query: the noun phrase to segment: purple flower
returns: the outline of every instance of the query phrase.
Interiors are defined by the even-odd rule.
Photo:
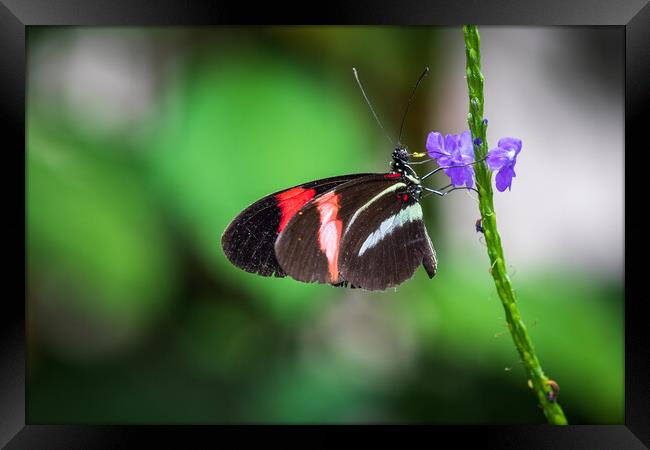
[[[437,132],[432,132],[428,134],[426,145],[427,150],[430,157],[435,159],[440,167],[445,167],[444,172],[451,180],[453,186],[463,186],[472,187],[474,171],[471,165],[474,161],[474,153],[470,131],[468,130],[459,135],[448,135],[443,139],[442,134]],[[452,166],[464,166],[462,167],[450,167]]]
[[[502,193],[506,188],[511,189],[512,178],[516,176],[514,169],[516,163],[516,159],[521,149],[522,141],[518,139],[510,137],[506,137],[498,140],[498,147],[489,151],[487,157],[487,164],[492,171],[498,171],[495,178],[497,189]]]

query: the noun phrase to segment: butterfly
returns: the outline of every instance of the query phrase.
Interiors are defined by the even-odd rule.
[[[315,180],[273,193],[253,203],[232,220],[222,235],[221,242],[224,253],[231,263],[246,271],[264,276],[289,277],[308,283],[315,282],[375,291],[394,287],[411,278],[418,267],[422,265],[430,279],[436,274],[437,266],[436,254],[423,220],[423,212],[419,201],[424,191],[444,195],[454,189],[443,192],[423,186],[421,181],[443,168],[438,168],[420,178],[411,166],[409,153],[400,143],[393,150],[389,172],[353,174]],[[359,86],[379,125],[383,128],[368,99],[358,78],[357,71],[353,69]],[[421,80],[428,71],[428,67],[419,78],[410,99]]]
[[[408,163],[408,151],[398,147],[393,153],[390,173],[354,174],[316,180],[271,194],[254,203],[239,214],[226,229],[221,240],[223,251],[232,264],[246,271],[264,276],[290,277],[303,282],[315,282],[373,290],[382,290],[399,285],[411,277],[419,265],[423,265],[430,279],[436,274],[436,254],[426,230],[419,199],[423,190],[420,179]]]

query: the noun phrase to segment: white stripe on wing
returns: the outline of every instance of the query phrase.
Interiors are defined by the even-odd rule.
[[[388,218],[381,223],[377,230],[370,234],[366,239],[360,248],[358,256],[362,255],[369,249],[376,245],[388,235],[393,232],[398,228],[409,222],[422,219],[422,210],[419,203],[415,203],[403,209],[398,213]]]

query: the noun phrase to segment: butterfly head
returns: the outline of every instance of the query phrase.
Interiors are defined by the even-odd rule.
[[[391,172],[398,173],[410,173],[414,171],[408,165],[410,158],[408,151],[400,145],[392,153],[392,161],[390,165]]]
[[[395,173],[400,174],[403,181],[407,183],[407,192],[412,195],[410,198],[418,199],[422,191],[420,179],[417,174],[409,164],[410,158],[408,151],[404,147],[400,146],[392,152],[392,161],[390,165],[391,173]]]
[[[408,151],[404,148],[400,146],[395,149],[392,154],[393,161],[396,163],[406,164],[408,163],[410,159]]]

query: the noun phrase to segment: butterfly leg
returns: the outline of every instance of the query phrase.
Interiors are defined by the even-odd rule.
[[[469,166],[483,161],[488,157],[486,156],[481,159],[467,164],[461,165],[447,166],[439,167],[433,170],[421,177],[419,179],[424,180],[430,176],[440,171],[441,170],[451,168],[464,167]]]
[[[444,187],[439,190],[432,189],[424,186],[422,186],[423,189],[430,193],[435,194],[442,197],[448,194],[453,191],[458,190],[466,189],[468,190],[472,190],[478,193],[480,193],[475,188],[462,186],[463,187],[454,187],[450,189],[446,190],[444,190],[453,185],[451,185],[451,184]]]
[[[419,179],[424,180],[430,176],[440,171],[441,170],[450,167],[439,167],[435,169],[426,174]],[[457,167],[455,166],[450,166],[453,167]],[[464,167],[462,166],[457,166],[460,167]]]

